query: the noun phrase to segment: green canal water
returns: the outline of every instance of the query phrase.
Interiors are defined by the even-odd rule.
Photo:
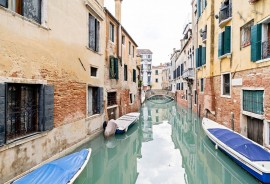
[[[117,135],[107,140],[101,135],[95,139],[79,147],[76,151],[85,148],[92,148],[92,154],[89,162],[85,169],[76,181],[75,184],[179,184],[258,184],[259,182],[231,160],[231,159],[219,150],[215,150],[214,146],[206,136],[201,127],[201,120],[194,114],[176,105],[175,102],[165,103],[159,100],[146,102],[142,107],[139,122],[129,129],[127,133],[123,135]]]

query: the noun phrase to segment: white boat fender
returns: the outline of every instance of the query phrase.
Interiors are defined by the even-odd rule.
[[[111,119],[108,123],[105,129],[104,134],[105,137],[109,137],[115,134],[115,132],[117,128],[117,124],[116,124],[114,119]]]
[[[215,147],[216,151],[218,149],[218,145],[216,143]]]

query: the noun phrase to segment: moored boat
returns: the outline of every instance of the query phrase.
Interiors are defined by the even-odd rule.
[[[226,127],[206,118],[202,119],[202,126],[206,134],[209,138],[216,146],[230,157],[239,165],[244,169],[263,183],[270,183],[270,152],[266,148],[247,138],[238,133],[233,131]]]
[[[118,134],[122,134],[126,132],[127,132],[128,128],[129,128],[136,123],[139,118],[140,113],[129,113],[117,119],[115,122],[117,124],[117,128],[115,133]]]
[[[13,184],[30,184],[28,183],[35,184],[69,184],[73,183],[83,170],[87,164],[89,160],[91,153],[91,149],[84,149],[80,151],[66,156],[56,160],[43,165],[29,173],[14,181]]]

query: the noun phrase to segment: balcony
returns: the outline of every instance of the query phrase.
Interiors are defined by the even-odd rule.
[[[262,59],[270,58],[270,40],[268,41],[262,42]]]
[[[228,22],[231,20],[232,16],[232,3],[227,3],[229,4],[223,4],[221,8],[220,7],[219,18],[219,27],[224,27],[227,23]]]
[[[195,72],[194,68],[188,68],[188,69],[184,71],[182,77],[184,78],[182,79],[189,80],[194,80],[195,76]]]

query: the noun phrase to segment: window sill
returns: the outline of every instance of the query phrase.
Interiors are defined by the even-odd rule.
[[[101,57],[103,54],[94,50],[87,46],[86,47],[87,49],[95,53],[96,54],[100,55]]]
[[[232,54],[233,53],[229,53],[225,54],[219,57],[218,59],[223,60],[221,59],[227,58],[231,58]]]
[[[219,23],[219,27],[222,28],[230,21],[232,20],[232,17],[230,17],[224,20]]]
[[[270,58],[264,58],[266,59],[259,60],[254,63],[258,63],[257,64],[270,61]]]
[[[222,98],[226,98],[231,99],[231,95],[221,95]]]
[[[36,22],[32,20],[17,13],[7,8],[0,6],[0,10],[1,9],[7,12],[8,13],[9,13],[15,17],[18,17],[25,21],[29,22],[29,23],[33,24],[38,27],[48,31],[51,30],[51,29],[46,26]]]
[[[201,40],[203,41],[201,42],[205,44],[207,41],[207,39],[204,39],[205,40]]]
[[[96,114],[94,115],[89,116],[85,119],[86,121],[91,120],[97,118],[103,114]]]
[[[117,105],[111,105],[113,106],[108,106],[107,109],[117,108],[119,106]]]
[[[253,117],[257,119],[263,120],[264,119],[264,115],[257,114],[250,112],[242,110],[242,114],[243,114],[247,116]]]
[[[19,145],[21,145],[34,140],[40,138],[41,138],[47,135],[48,133],[48,131],[44,132],[39,132],[27,135],[25,138],[22,137],[12,141],[7,142],[4,146],[0,147],[0,152],[4,151],[11,148],[15,147]]]

